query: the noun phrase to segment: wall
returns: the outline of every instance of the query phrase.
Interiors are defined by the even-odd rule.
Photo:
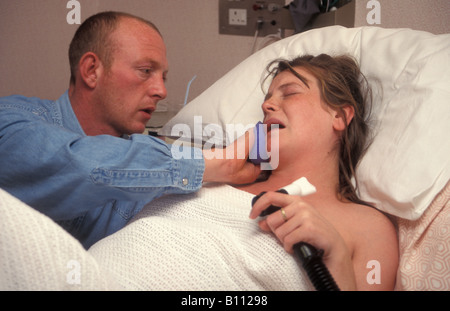
[[[249,55],[252,49],[253,37],[218,35],[218,0],[80,0],[82,20],[95,13],[106,10],[120,10],[135,14],[151,20],[158,26],[163,34],[168,50],[170,69],[167,85],[169,96],[164,103],[172,110],[178,110],[184,102],[187,83],[195,74],[197,78],[192,84],[189,99],[193,98]],[[68,46],[77,26],[67,24],[66,17],[68,12],[66,0],[16,0],[0,2],[0,37],[2,41],[0,48],[0,97],[16,93],[52,99],[58,98],[68,87],[69,71],[67,52]],[[438,33],[450,32],[448,17],[450,13],[450,0],[378,0],[381,4],[381,27],[406,27]],[[367,25],[366,18],[367,13],[366,0],[356,0],[355,26]]]
[[[82,20],[100,11],[109,10],[125,11],[148,19],[155,23],[163,34],[167,46],[170,68],[167,85],[169,96],[165,102],[176,108],[183,104],[188,81],[196,74],[196,79],[192,84],[189,99],[199,93],[250,54],[253,42],[247,37],[218,35],[218,1],[201,0],[80,0]],[[0,97],[17,93],[51,99],[57,98],[67,89],[69,81],[68,48],[71,39],[78,25],[69,25],[66,20],[66,16],[70,10],[66,8],[67,0],[47,0],[43,1],[15,0],[13,1],[0,1],[0,37],[2,41],[0,48]]]
[[[417,30],[424,30],[435,34],[450,33],[450,1],[446,0],[378,0],[381,7],[381,23],[379,26],[386,28],[411,28]],[[368,1],[364,0],[356,0],[355,27],[367,25],[366,16],[369,11],[366,7]]]

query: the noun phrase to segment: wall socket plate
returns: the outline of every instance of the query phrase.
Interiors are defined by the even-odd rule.
[[[247,10],[245,9],[240,9],[230,8],[228,12],[229,20],[229,25],[238,26],[247,26]]]
[[[285,0],[219,0],[219,34],[223,34],[249,36],[254,36],[256,32],[258,20],[263,21],[262,25],[258,33],[260,37],[278,33],[279,29],[295,29],[290,12],[285,6]]]

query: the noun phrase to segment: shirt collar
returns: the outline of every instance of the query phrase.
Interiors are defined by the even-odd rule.
[[[61,110],[63,126],[68,129],[86,136],[86,135],[79,122],[74,112],[68,95],[68,91],[67,91],[56,101]]]

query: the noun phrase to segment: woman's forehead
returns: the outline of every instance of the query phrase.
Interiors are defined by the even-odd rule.
[[[284,85],[288,83],[295,83],[302,84],[309,88],[310,88],[312,84],[317,84],[317,79],[309,71],[302,67],[293,67],[295,73],[288,69],[285,70],[276,75],[271,84],[270,89]]]

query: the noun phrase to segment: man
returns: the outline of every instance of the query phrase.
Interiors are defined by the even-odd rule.
[[[159,100],[164,99],[167,93],[164,83],[168,70],[165,45],[157,28],[148,21],[123,13],[105,12],[93,16],[84,22],[77,31],[70,45],[69,54],[71,73],[69,90],[55,101],[13,96],[0,99],[0,187],[49,216],[77,238],[87,248],[100,239],[120,229],[150,201],[167,193],[187,193],[198,190],[204,181],[243,183],[255,180],[260,170],[244,160],[222,160],[202,155],[207,151],[191,148],[191,158],[177,160],[172,157],[170,147],[161,140],[146,135],[132,134],[142,133]]]

